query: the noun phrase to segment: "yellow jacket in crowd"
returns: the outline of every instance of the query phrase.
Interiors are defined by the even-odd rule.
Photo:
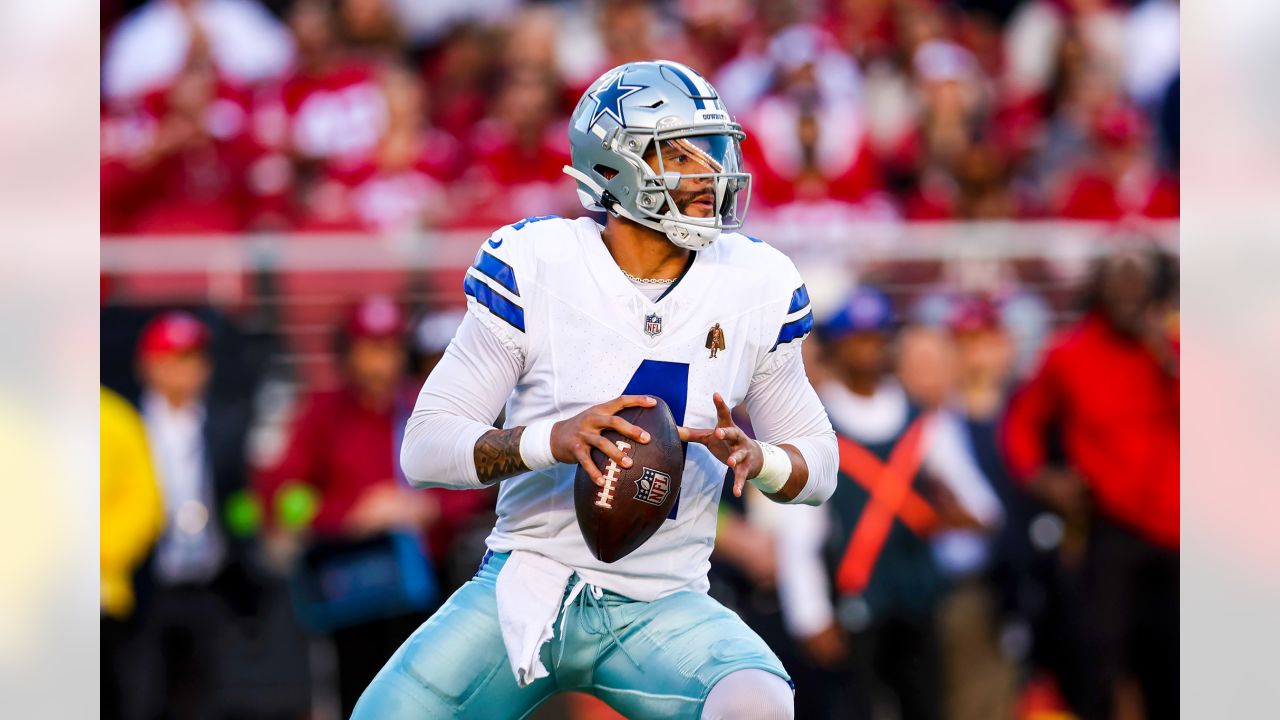
[[[102,612],[116,618],[128,617],[134,607],[134,598],[131,576],[138,564],[143,560],[158,536],[164,521],[161,497],[148,449],[144,426],[140,416],[128,402],[105,387],[100,392],[100,560]]]

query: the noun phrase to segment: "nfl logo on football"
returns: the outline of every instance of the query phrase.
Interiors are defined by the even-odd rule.
[[[661,506],[668,493],[670,486],[670,476],[645,466],[642,476],[636,483],[636,499],[656,506]]]
[[[651,337],[659,335],[662,331],[662,318],[656,314],[648,314],[645,318],[645,323],[644,330],[645,334]]]

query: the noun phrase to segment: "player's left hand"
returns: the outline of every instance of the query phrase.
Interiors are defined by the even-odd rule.
[[[717,413],[717,426],[709,429],[678,428],[680,441],[700,443],[707,447],[716,458],[730,467],[734,473],[733,493],[740,498],[746,481],[760,472],[763,466],[763,454],[756,442],[750,438],[733,422],[730,409],[724,401],[720,394],[716,393],[713,398]]]

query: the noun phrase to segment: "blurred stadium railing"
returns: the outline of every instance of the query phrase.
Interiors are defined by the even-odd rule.
[[[372,293],[390,293],[413,311],[462,305],[461,279],[479,244],[488,236],[480,230],[391,236],[343,235],[109,236],[101,241],[104,304],[131,306],[212,305],[239,319],[247,333],[272,336],[280,342],[271,369],[309,385],[326,385],[333,381],[331,338],[334,324],[344,308],[358,297]],[[1073,300],[1090,260],[1122,246],[1154,244],[1173,254],[1178,254],[1178,222],[1147,222],[1133,226],[1075,222],[899,223],[776,222],[754,222],[748,230],[788,253],[801,268],[815,296],[835,297],[854,279],[871,279],[886,288],[902,311],[923,294],[934,291],[1036,294],[1045,301],[1056,325],[1075,316]]]

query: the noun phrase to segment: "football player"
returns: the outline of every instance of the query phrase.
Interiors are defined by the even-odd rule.
[[[749,481],[776,502],[821,504],[833,493],[838,455],[831,425],[805,374],[799,346],[814,324],[807,291],[790,259],[764,242],[738,233],[751,179],[741,168],[741,132],[710,83],[680,63],[647,60],[608,71],[588,89],[571,117],[572,176],[586,208],[608,213],[606,224],[538,215],[504,227],[483,243],[465,278],[468,314],[438,366],[426,381],[405,432],[401,461],[406,477],[419,487],[482,488],[499,483],[498,518],[478,573],[404,643],[365,691],[354,718],[523,717],[557,691],[580,691],[595,695],[629,718],[791,718],[794,704],[789,676],[773,651],[733,613],[707,596],[709,557],[714,543],[720,495],[729,472],[737,495]],[[629,555],[609,565],[592,556],[577,525],[572,491],[577,464],[600,484],[600,472],[589,457],[593,447],[628,468],[632,460],[599,434],[608,427],[641,444],[649,435],[616,415],[622,408],[655,405],[654,396],[668,403],[688,447],[680,495],[658,533]],[[731,420],[730,407],[746,402],[759,440],[751,440]],[[505,428],[491,426],[505,404]]]

